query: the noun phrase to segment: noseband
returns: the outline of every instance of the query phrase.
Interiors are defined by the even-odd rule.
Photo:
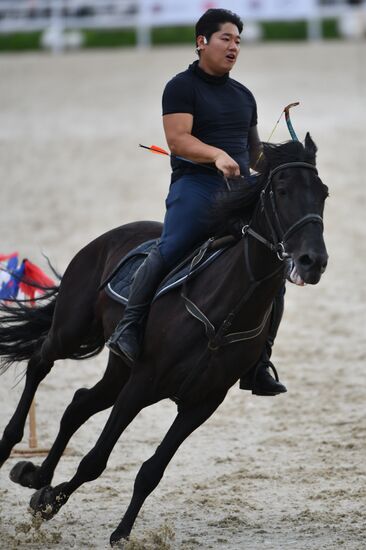
[[[320,223],[323,227],[323,220],[321,216],[317,214],[307,214],[294,223],[284,232],[280,221],[274,193],[272,187],[272,180],[274,175],[280,171],[287,168],[304,168],[318,173],[317,168],[312,164],[304,162],[291,162],[289,163],[284,163],[271,170],[264,188],[261,193],[260,197],[261,209],[264,214],[271,233],[273,242],[269,241],[251,228],[249,224],[242,228],[242,232],[243,236],[249,234],[276,253],[281,262],[289,256],[286,252],[285,245],[288,239],[302,227],[309,223]],[[266,200],[268,196],[274,221],[274,225],[268,210]]]

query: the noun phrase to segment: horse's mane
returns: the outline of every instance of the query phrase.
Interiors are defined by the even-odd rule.
[[[238,224],[247,223],[250,221],[261,192],[264,188],[271,170],[284,163],[300,161],[315,164],[315,151],[309,147],[305,146],[299,141],[290,141],[280,144],[262,142],[263,150],[263,170],[256,176],[232,180],[231,190],[219,194],[215,203],[213,211],[213,216],[217,234],[230,233],[237,234]]]

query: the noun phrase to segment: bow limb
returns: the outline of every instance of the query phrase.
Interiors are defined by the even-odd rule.
[[[290,134],[293,141],[299,141],[297,136],[294,130],[291,122],[289,110],[293,107],[299,105],[299,102],[293,102],[295,103],[291,103],[284,108],[283,112],[285,113],[285,117],[288,129]]]

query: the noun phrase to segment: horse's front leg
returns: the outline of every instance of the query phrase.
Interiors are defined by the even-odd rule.
[[[104,470],[111,452],[115,444],[124,430],[140,411],[146,406],[150,404],[150,391],[149,376],[141,373],[132,375],[120,393],[104,428],[94,447],[81,461],[74,477],[68,482],[62,483],[54,488],[47,486],[36,492],[32,497],[30,503],[31,510],[35,514],[40,513],[43,519],[51,519],[67,501],[73,492],[86,482],[97,479]]]
[[[224,400],[226,391],[211,397],[205,401],[187,408],[181,407],[175,420],[153,456],[143,464],[138,473],[135,481],[133,495],[129,506],[122,520],[117,528],[111,535],[110,542],[112,546],[117,545],[121,547],[120,539],[128,539],[136,518],[146,498],[156,487],[160,481],[168,464],[181,444],[190,434],[207,420]]]

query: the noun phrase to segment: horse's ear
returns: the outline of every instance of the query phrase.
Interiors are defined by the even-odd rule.
[[[305,149],[307,154],[309,158],[309,161],[315,164],[316,155],[317,151],[318,150],[316,145],[313,141],[311,137],[309,132],[307,132],[305,139]]]

